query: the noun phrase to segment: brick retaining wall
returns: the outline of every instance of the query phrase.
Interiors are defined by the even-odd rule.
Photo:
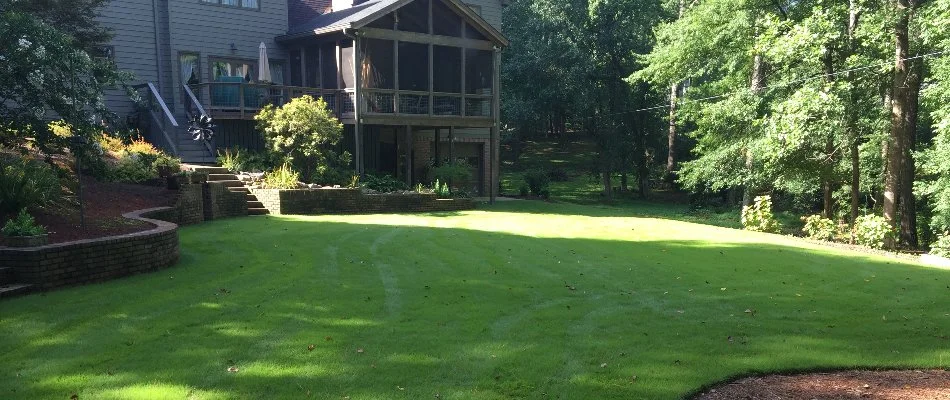
[[[251,189],[252,193],[257,197],[272,214],[297,215],[389,213],[408,212],[436,212],[470,210],[475,208],[475,203],[469,199],[439,199],[433,194],[364,194],[358,189],[279,190],[275,189]]]
[[[144,221],[156,225],[152,230],[124,235],[28,248],[0,248],[0,264],[12,268],[17,282],[32,284],[40,290],[103,281],[144,272],[166,268],[175,264],[179,257],[179,245],[177,225],[157,218],[174,216],[174,209],[164,207],[126,213],[125,217]]]

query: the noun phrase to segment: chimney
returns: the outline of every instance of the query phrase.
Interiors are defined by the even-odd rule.
[[[314,18],[331,10],[331,6],[335,6],[335,3],[342,2],[338,0],[288,0],[288,22],[291,27],[308,22]]]

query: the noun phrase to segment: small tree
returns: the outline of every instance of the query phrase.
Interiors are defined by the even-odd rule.
[[[294,99],[281,107],[265,106],[255,118],[271,150],[289,158],[297,171],[301,173],[304,181],[310,182],[316,167],[329,165],[329,160],[339,157],[329,148],[338,143],[342,137],[343,125],[331,113],[323,99],[315,99],[308,95]]]

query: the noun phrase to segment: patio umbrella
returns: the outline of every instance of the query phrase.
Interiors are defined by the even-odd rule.
[[[261,42],[260,47],[259,45],[260,52],[259,56],[258,81],[265,82],[270,82],[272,78],[267,53],[267,49],[265,43]]]

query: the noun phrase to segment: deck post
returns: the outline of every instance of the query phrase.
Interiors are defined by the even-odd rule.
[[[449,129],[449,162],[453,164],[455,163],[454,144],[455,144],[454,131],[454,126],[450,126]]]
[[[440,145],[440,139],[441,133],[440,128],[435,128],[434,133],[435,138],[434,143],[435,143],[434,154],[434,166],[437,167],[441,166]]]
[[[413,130],[411,125],[406,125],[406,140],[407,144],[406,153],[406,182],[411,188],[413,181],[413,162],[412,158],[413,142]]]
[[[354,38],[354,73],[355,77],[354,82],[354,118],[355,122],[354,127],[355,142],[354,156],[357,174],[362,177],[364,173],[363,146],[363,139],[361,131],[362,126],[361,121],[362,107],[363,103],[362,98],[363,93],[362,86],[362,78],[361,74],[363,57],[362,50],[362,41],[357,34]]]
[[[491,175],[490,182],[490,203],[494,204],[498,195],[500,158],[498,149],[500,141],[500,61],[501,49],[496,47],[493,53],[493,65],[492,112],[493,122],[491,130],[490,147],[490,171]]]

